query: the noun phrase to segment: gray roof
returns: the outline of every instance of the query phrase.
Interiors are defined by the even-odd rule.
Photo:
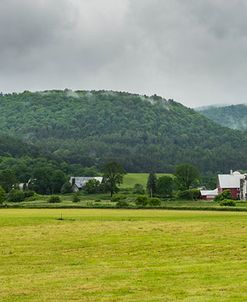
[[[72,184],[73,183],[73,179],[75,180],[75,184],[79,189],[84,187],[88,181],[93,179],[97,180],[101,183],[102,183],[103,177],[70,177],[70,181],[68,181]]]
[[[223,189],[240,188],[240,180],[245,178],[245,175],[238,173],[240,172],[235,172],[232,174],[222,174],[218,175],[219,187]]]
[[[218,194],[218,189],[214,189],[216,190],[200,190],[201,196],[217,196]]]

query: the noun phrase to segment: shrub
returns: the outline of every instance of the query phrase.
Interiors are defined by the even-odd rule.
[[[190,190],[179,191],[178,194],[178,199],[187,200],[198,200],[196,199],[200,198],[200,190],[196,189],[188,189]]]
[[[16,189],[12,189],[8,194],[7,196],[7,200],[10,202],[20,202],[24,201],[25,197],[25,196],[24,192]]]
[[[94,207],[94,203],[91,201],[87,201],[86,204],[87,207],[92,208]]]
[[[151,206],[161,206],[161,200],[158,198],[149,198],[148,200],[148,204]]]
[[[121,200],[117,202],[116,205],[117,208],[125,208],[129,207],[129,203],[128,202],[124,200]]]
[[[225,199],[220,202],[220,206],[236,206],[236,202],[233,200],[227,199]]]
[[[142,195],[141,195],[137,197],[135,201],[135,202],[137,206],[145,207],[148,203],[148,198],[146,196]]]
[[[122,194],[115,194],[111,199],[112,202],[118,202],[119,201],[127,199],[126,198],[126,196]]]
[[[135,184],[133,190],[133,194],[144,194],[145,192],[144,187],[140,184]]]
[[[35,192],[31,190],[26,190],[28,191],[24,191],[24,194],[25,198],[29,198],[34,196],[35,194]]]
[[[64,183],[61,189],[61,193],[64,194],[72,193],[73,192],[71,183],[67,181],[67,182]]]
[[[221,201],[226,199],[230,199],[232,198],[231,195],[231,191],[229,190],[224,190],[223,192],[219,194],[215,197],[214,201],[218,201],[216,202]]]
[[[177,195],[178,199],[187,200],[192,200],[193,198],[192,192],[190,190],[186,190],[184,191],[179,191]]]
[[[132,194],[133,193],[133,189],[131,188],[121,188],[121,193],[125,195]]]
[[[72,199],[73,202],[75,203],[80,202],[80,197],[78,193],[74,193]]]
[[[99,199],[95,200],[95,203],[100,203],[101,201],[102,200]]]
[[[61,202],[61,198],[58,196],[56,196],[54,195],[50,197],[48,201],[50,203],[60,203]]]
[[[38,199],[39,199],[39,198],[38,194],[34,194],[33,196],[27,197],[26,196],[25,201],[34,201]]]
[[[98,180],[94,179],[90,179],[90,180],[86,182],[84,189],[83,189],[85,193],[90,194],[95,194],[100,192],[101,188],[101,184]]]
[[[193,198],[193,200],[197,200],[201,198],[201,195],[200,190],[196,189],[191,189]]]
[[[6,195],[5,191],[0,185],[0,204],[1,204],[5,201]]]

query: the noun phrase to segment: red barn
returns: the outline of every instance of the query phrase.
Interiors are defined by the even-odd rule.
[[[240,191],[241,185],[241,180],[245,179],[245,175],[243,175],[239,172],[232,172],[231,170],[230,174],[219,174],[218,177],[218,192],[221,193],[225,190],[230,190],[232,199],[236,199],[234,200],[240,199],[241,193],[241,189]]]

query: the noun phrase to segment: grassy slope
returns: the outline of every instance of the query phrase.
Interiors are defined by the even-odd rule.
[[[135,184],[142,184],[144,187],[145,189],[149,173],[129,173],[124,176],[123,184],[120,186],[123,188],[133,188]],[[165,175],[170,175],[172,174],[158,173],[157,176],[158,177]]]
[[[63,210],[64,221],[57,220],[62,210],[0,210],[1,237],[0,270],[0,279],[1,285],[0,300],[5,302],[14,301],[83,301],[132,301],[154,301],[190,301],[214,302],[235,301],[239,302],[247,300],[247,281],[246,249],[247,213],[179,212],[172,211],[88,210]]]

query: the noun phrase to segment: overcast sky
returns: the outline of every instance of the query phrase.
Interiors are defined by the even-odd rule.
[[[200,106],[217,103],[247,103],[247,0],[242,0],[0,0],[0,91],[7,92],[28,90],[65,89],[107,89],[133,92],[151,95],[156,93],[166,98],[172,98],[189,106]]]

